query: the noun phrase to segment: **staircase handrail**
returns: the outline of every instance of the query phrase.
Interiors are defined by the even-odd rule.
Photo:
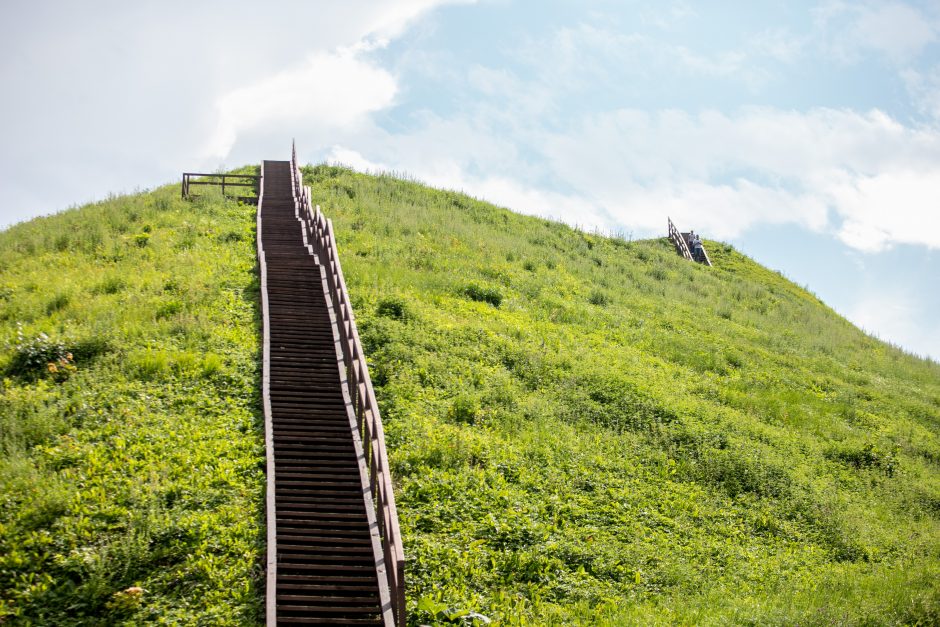
[[[682,235],[675,226],[670,217],[667,217],[668,225],[668,231],[669,237],[677,248],[683,257],[688,260],[694,260],[687,243]]]
[[[312,207],[310,186],[303,186],[302,173],[297,163],[296,150],[292,145],[291,166],[295,201],[307,226],[310,243],[321,264],[326,270],[327,287],[336,315],[345,374],[344,384],[347,388],[365,449],[369,473],[369,479],[380,531],[393,614],[399,627],[404,627],[406,618],[405,607],[404,554],[381,417],[356,324],[346,284],[338,256],[332,221],[325,217],[318,206]]]

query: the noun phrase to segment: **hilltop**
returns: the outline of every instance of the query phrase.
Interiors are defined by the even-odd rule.
[[[867,336],[806,291],[719,242],[706,241],[715,268],[685,262],[664,241],[602,237],[390,176],[369,176],[334,166],[305,168],[315,198],[336,226],[340,253],[384,418],[408,560],[409,602],[413,624],[464,620],[473,611],[505,624],[585,623],[933,624],[940,616],[940,367]],[[0,400],[0,615],[58,622],[106,615],[112,622],[156,620],[248,624],[259,622],[263,547],[263,436],[260,425],[257,282],[254,270],[254,209],[211,196],[192,204],[177,200],[178,187],[167,187],[24,223],[0,234],[0,368],[5,372]]]

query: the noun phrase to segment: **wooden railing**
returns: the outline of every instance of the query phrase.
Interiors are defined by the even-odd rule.
[[[310,188],[303,185],[301,172],[297,164],[296,151],[292,148],[291,162],[295,200],[308,230],[308,240],[321,266],[325,268],[328,290],[336,316],[345,373],[345,381],[360,432],[368,466],[370,486],[376,510],[393,612],[397,625],[405,627],[404,555],[385,443],[383,426],[339,259],[331,220],[326,219],[318,206],[312,207]]]
[[[703,256],[702,262],[706,265],[711,267],[712,263],[706,249],[705,248],[703,244],[702,249],[702,258]]]
[[[234,188],[240,189],[246,187],[250,188],[255,192],[255,196],[239,195],[231,197],[246,203],[257,204],[261,178],[263,178],[259,175],[221,174],[193,173],[184,172],[182,176],[182,185],[181,194],[183,199],[191,199],[199,196],[190,189],[195,186],[220,186],[222,195],[226,195],[226,188],[230,191]]]
[[[668,223],[668,237],[675,245],[679,253],[687,260],[693,260],[693,257],[689,249],[685,239],[672,222],[670,218],[667,217]]]
[[[673,242],[676,247],[678,252],[687,260],[697,261],[708,266],[713,266],[704,245],[701,246],[702,258],[697,260],[689,248],[689,233],[680,233],[671,220],[672,219],[667,217],[668,223],[668,237]]]

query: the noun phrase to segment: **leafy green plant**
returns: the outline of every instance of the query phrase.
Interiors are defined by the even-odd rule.
[[[495,307],[499,307],[502,301],[503,296],[499,290],[493,287],[484,286],[475,283],[471,283],[463,288],[463,294],[474,301],[485,302],[490,304]]]
[[[32,337],[27,337],[21,329],[17,329],[17,340],[13,348],[13,356],[7,367],[7,374],[28,379],[33,379],[43,376],[50,376],[57,380],[63,380],[75,371],[74,362],[74,356],[63,342],[50,339],[44,332]]]
[[[450,607],[446,604],[436,601],[429,597],[423,597],[418,601],[417,608],[418,612],[428,616],[432,620],[448,624],[472,625],[476,627],[480,625],[487,625],[492,622],[490,618],[480,613],[465,609]]]
[[[179,300],[174,299],[163,303],[156,310],[155,315],[157,319],[169,318],[178,314],[182,311],[184,306],[182,302]]]

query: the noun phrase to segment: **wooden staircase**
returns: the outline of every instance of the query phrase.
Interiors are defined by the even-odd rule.
[[[695,261],[711,267],[712,263],[706,249],[702,246],[700,259],[695,259],[690,246],[690,232],[679,232],[671,220],[672,219],[667,217],[668,223],[667,227],[669,240],[675,245],[678,254],[691,261]]]
[[[310,242],[311,225],[297,196],[299,171],[291,161],[264,161],[258,215],[258,250],[262,281],[262,303],[264,323],[264,363],[263,386],[268,472],[267,513],[268,517],[267,624],[404,625],[403,561],[396,519],[392,525],[377,522],[373,473],[362,442],[362,427],[349,390],[334,297],[330,291],[325,271]],[[392,584],[386,569],[390,543],[397,549]]]

